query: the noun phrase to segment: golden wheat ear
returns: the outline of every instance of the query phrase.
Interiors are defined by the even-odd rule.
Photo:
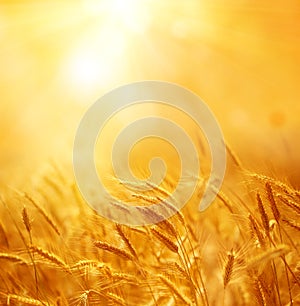
[[[175,253],[178,253],[178,246],[167,236],[158,230],[154,229],[156,228],[151,228],[151,232],[165,245],[168,249]]]
[[[94,241],[94,246],[98,248],[109,252],[125,259],[132,261],[134,261],[134,257],[131,254],[124,250],[109,244],[105,242],[99,241]]]
[[[30,297],[21,296],[16,294],[7,294],[7,298],[6,305],[27,305],[41,306],[50,305],[45,301],[38,300]]]
[[[28,265],[28,264],[25,259],[21,258],[20,256],[9,253],[0,253],[0,260],[3,259],[1,260],[6,260],[8,261],[17,263],[23,265]]]
[[[56,234],[60,236],[61,234],[59,230],[57,225],[56,224],[43,208],[35,201],[32,197],[25,193],[24,196],[37,210],[43,217],[45,220],[56,233]]]
[[[34,245],[30,245],[29,248],[32,252],[37,254],[50,263],[51,263],[60,267],[61,267],[66,270],[69,271],[69,266],[65,263],[63,259],[62,259],[57,255],[42,248]]]
[[[223,277],[223,283],[224,289],[225,289],[231,280],[233,272],[233,268],[235,260],[236,255],[234,251],[233,250],[227,253],[227,258],[224,266]]]
[[[119,235],[124,242],[128,249],[132,255],[133,256],[137,259],[138,257],[137,253],[129,239],[126,235],[121,225],[120,224],[116,224],[116,228]]]

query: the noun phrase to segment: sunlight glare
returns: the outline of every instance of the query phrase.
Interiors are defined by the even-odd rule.
[[[73,57],[72,62],[72,74],[74,79],[83,85],[85,85],[93,83],[98,80],[99,72],[98,65],[95,64],[99,61],[97,60],[99,59],[93,58],[94,56],[87,53],[86,54],[82,53],[83,54],[77,54]]]
[[[96,40],[96,31],[87,32],[85,36],[73,47],[64,67],[65,74],[65,78],[70,85],[79,92],[87,92],[95,90],[97,88],[104,88],[110,85],[113,80],[122,76],[122,72],[125,64],[123,57],[126,52],[126,41],[123,34],[109,27],[110,28],[103,28],[100,36]]]
[[[69,84],[79,92],[83,92],[81,93],[92,91],[93,89],[106,86],[112,77],[112,69],[113,71],[112,63],[106,62],[104,58],[99,55],[95,52],[81,48],[75,51],[70,57],[68,61],[67,74],[67,79]]]
[[[85,12],[89,15],[99,16],[102,15],[105,17],[109,18],[111,22],[125,26],[127,30],[130,30],[136,32],[143,32],[148,27],[149,21],[149,16],[148,11],[146,7],[146,1],[140,0],[129,0],[125,1],[119,0],[84,0],[83,5]]]

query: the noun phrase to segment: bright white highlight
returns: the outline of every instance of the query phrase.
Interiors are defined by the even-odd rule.
[[[128,30],[136,32],[140,32],[145,30],[149,23],[149,16],[147,6],[148,1],[138,0],[128,0],[124,1],[120,0],[84,0],[83,5],[85,12],[90,15],[99,16],[106,18],[113,24],[126,27],[120,30]]]
[[[99,60],[96,56],[83,51],[76,53],[71,57],[69,65],[70,73],[71,80],[74,85],[85,86],[94,85],[101,77],[101,71],[99,66]]]
[[[113,31],[113,29],[105,28],[97,37],[95,32],[90,32],[86,43],[85,40],[73,48],[75,49],[71,52],[66,62],[64,70],[65,72],[65,76],[71,86],[73,86],[76,91],[87,92],[93,90],[93,88],[105,88],[116,76],[116,74],[120,75],[122,71],[121,67],[122,67],[123,56],[125,52],[126,46],[124,35],[119,32]]]

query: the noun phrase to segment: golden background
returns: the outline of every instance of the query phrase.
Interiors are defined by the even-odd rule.
[[[72,143],[80,118],[84,111],[104,93],[118,86],[129,82],[150,79],[174,82],[191,89],[205,101],[215,114],[225,134],[225,138],[248,166],[266,171],[285,173],[294,184],[299,184],[299,160],[298,148],[300,105],[300,6],[298,1],[105,1],[88,0],[86,1],[0,1],[0,38],[1,42],[0,71],[1,97],[0,146],[1,150],[0,167],[0,185],[21,184],[47,160],[61,158],[70,159]]]

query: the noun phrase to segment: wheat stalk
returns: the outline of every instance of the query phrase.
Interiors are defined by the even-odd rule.
[[[299,224],[296,222],[292,220],[283,219],[282,221],[286,224],[293,228],[294,229],[300,232],[300,224]]]
[[[67,270],[68,270],[68,266],[60,257],[55,254],[43,249],[43,248],[33,245],[29,246],[29,248],[32,252],[36,253],[42,257],[55,265],[59,266]]]
[[[289,247],[286,245],[279,245],[274,248],[270,248],[266,250],[260,254],[250,259],[247,264],[248,268],[254,268],[252,267],[262,266],[274,259],[286,254],[290,251]]]
[[[151,228],[151,232],[165,245],[168,249],[175,253],[178,253],[178,246],[168,237],[159,231],[154,228]]]
[[[271,209],[274,217],[277,222],[278,223],[279,223],[280,217],[280,213],[276,204],[273,193],[273,189],[270,183],[271,182],[266,182],[265,186],[266,188],[268,199],[271,205]]]
[[[283,196],[279,194],[277,196],[282,202],[283,203],[289,207],[293,210],[298,214],[300,214],[300,205],[299,205],[294,201],[290,199],[288,199]]]
[[[262,287],[261,283],[259,279],[255,279],[254,282],[255,292],[255,296],[257,301],[260,306],[267,306],[265,294]]]
[[[250,213],[248,217],[249,218],[250,224],[250,228],[252,231],[256,236],[260,245],[260,246],[265,247],[266,244],[265,241],[264,237],[258,226],[258,225],[254,218]]]
[[[120,306],[127,305],[126,301],[121,297],[113,293],[109,292],[107,293],[106,294],[106,295],[110,300],[117,305],[122,305]]]
[[[57,225],[55,223],[45,211],[27,194],[25,192],[25,198],[27,198],[34,206],[38,211],[44,218],[46,221],[55,232],[59,235],[60,235],[60,232]]]
[[[132,261],[134,261],[134,257],[129,253],[121,249],[111,245],[105,242],[99,241],[94,241],[95,248],[96,247],[100,249],[105,250],[114,254],[125,259]]]
[[[31,223],[29,219],[28,213],[26,208],[24,205],[22,212],[22,216],[23,222],[25,226],[28,233],[30,234],[31,232]]]
[[[116,228],[118,233],[128,248],[131,254],[137,259],[138,259],[137,253],[136,252],[130,241],[126,235],[125,234],[123,230],[121,225],[120,224],[116,224]]]
[[[259,212],[260,213],[263,226],[267,234],[268,234],[270,229],[269,226],[269,219],[264,207],[261,197],[259,193],[257,193],[257,201]]]
[[[3,259],[14,262],[21,264],[27,265],[27,262],[22,258],[16,255],[8,253],[0,253],[0,259]]]
[[[174,293],[177,298],[179,298],[184,305],[192,305],[192,303],[184,294],[180,292],[176,286],[170,281],[162,275],[159,275],[160,280],[170,289],[172,293]]]
[[[5,229],[4,225],[0,222],[0,235],[2,238],[2,240],[5,244],[6,248],[9,248],[9,243],[7,235]]]
[[[18,303],[19,305],[20,303],[23,305],[37,305],[35,306],[49,305],[49,303],[43,302],[39,300],[33,299],[35,298],[26,297],[14,294],[7,294],[7,300],[6,305],[11,305],[11,301],[14,301]]]
[[[224,289],[226,288],[230,281],[232,277],[233,272],[233,268],[235,259],[235,252],[233,251],[229,252],[228,251],[226,262],[224,267],[223,280]]]

